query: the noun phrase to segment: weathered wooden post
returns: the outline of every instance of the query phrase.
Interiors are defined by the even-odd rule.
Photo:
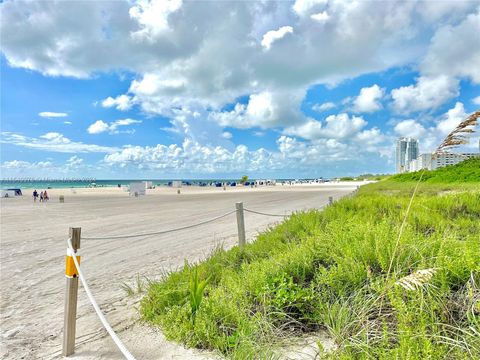
[[[80,248],[81,228],[69,228],[69,234],[74,252],[73,254],[68,247],[67,249],[65,276],[66,274],[66,291],[64,317],[63,349],[62,353],[65,357],[74,354],[75,344],[76,320],[78,285],[78,272],[72,257],[76,255],[79,265],[80,263],[80,258],[78,249]]]
[[[244,211],[243,206],[243,202],[237,202],[236,205],[236,213],[237,221],[238,235],[239,247],[242,248],[245,246],[246,241],[245,232]]]
[[[60,203],[64,203],[64,195],[60,195],[59,197],[59,201]]]
[[[329,196],[328,200],[329,198],[329,205],[332,205],[333,203],[333,196]]]

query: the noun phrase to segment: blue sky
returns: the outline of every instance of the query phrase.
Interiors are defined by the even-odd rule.
[[[1,4],[1,177],[18,177],[175,178],[237,177],[244,174],[254,177],[311,177],[393,172],[394,139],[399,136],[418,136],[422,151],[431,151],[466,116],[480,107],[480,2],[347,2],[343,1],[249,2],[194,2],[141,0],[136,2],[5,2]],[[464,151],[479,151],[477,135]]]

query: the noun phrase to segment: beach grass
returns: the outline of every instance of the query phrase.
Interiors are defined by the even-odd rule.
[[[320,331],[327,331],[337,346],[319,357],[341,359],[465,359],[480,358],[480,159],[432,172],[419,186],[402,235],[397,243],[398,233],[415,185],[415,177],[398,176],[362,187],[356,196],[345,198],[322,211],[311,211],[295,214],[285,221],[258,235],[257,239],[242,250],[236,247],[228,251],[217,248],[207,260],[196,264],[187,264],[180,270],[166,275],[160,282],[152,282],[141,304],[141,313],[144,319],[160,327],[167,337],[191,347],[216,351],[230,359],[273,358],[278,354],[273,349],[287,339],[306,334],[313,336]],[[195,322],[191,318],[190,283],[193,268],[200,280],[208,279],[201,304],[195,311]],[[474,180],[466,182],[460,179],[467,171]],[[430,181],[438,174],[449,181]]]

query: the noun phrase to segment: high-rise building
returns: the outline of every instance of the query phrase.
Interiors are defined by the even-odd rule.
[[[419,149],[418,140],[413,138],[402,137],[402,138],[397,139],[396,146],[396,172],[399,173],[409,171],[409,165],[412,160],[417,159],[419,153]]]

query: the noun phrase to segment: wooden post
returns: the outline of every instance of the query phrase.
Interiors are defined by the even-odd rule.
[[[333,196],[329,196],[329,205],[332,205],[333,203]]]
[[[237,221],[238,233],[239,247],[242,248],[244,247],[246,242],[245,233],[244,211],[243,206],[243,202],[237,202],[236,205],[236,213]]]
[[[60,203],[64,203],[64,195],[60,195],[59,197],[59,201]]]
[[[62,352],[64,356],[68,356],[74,354],[75,344],[76,320],[78,285],[78,273],[74,263],[69,249],[67,250],[66,265],[66,295],[65,299],[64,322],[63,345],[63,350]],[[81,228],[70,228],[69,234],[75,254],[77,254],[80,247],[81,232]],[[79,261],[80,263],[80,256],[75,255]]]

